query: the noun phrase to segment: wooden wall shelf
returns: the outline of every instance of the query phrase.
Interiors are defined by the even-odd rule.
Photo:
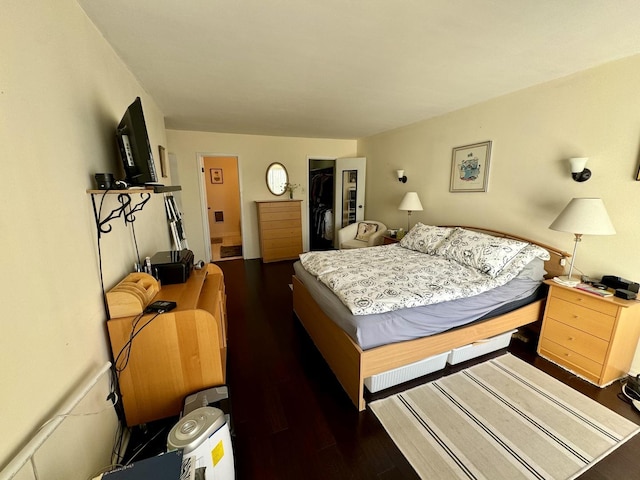
[[[96,223],[100,235],[108,233],[112,230],[110,222],[116,218],[122,217],[126,223],[133,223],[135,220],[135,213],[142,210],[144,206],[149,200],[152,194],[163,193],[168,193],[181,190],[181,186],[171,186],[158,185],[142,188],[118,189],[101,190],[89,189],[87,191],[91,196]],[[103,218],[101,218],[101,209],[96,204],[96,195],[118,195],[118,201],[120,205]],[[132,202],[131,194],[139,194],[141,198],[137,203]]]

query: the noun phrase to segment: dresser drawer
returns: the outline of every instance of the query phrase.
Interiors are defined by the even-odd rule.
[[[596,336],[604,340],[609,341],[612,334],[615,322],[615,318],[600,311],[588,308],[582,304],[578,304],[570,302],[555,296],[549,298],[549,303],[547,307],[547,316],[555,320]]]
[[[296,234],[300,234],[301,230],[301,223],[300,218],[289,218],[287,219],[275,220],[267,221],[263,221],[260,226],[261,230],[266,233],[274,230],[289,229],[296,229]]]
[[[585,356],[579,354],[546,338],[542,338],[539,347],[539,352],[543,357],[547,358],[572,371],[581,375],[591,381],[599,384],[603,365]]]
[[[588,357],[597,363],[603,363],[605,359],[609,343],[599,338],[547,317],[544,327],[544,339],[547,339],[574,352]]]
[[[599,297],[592,294],[581,292],[576,289],[569,289],[553,288],[551,294],[551,299],[558,298],[569,302],[578,305],[612,316],[616,316],[618,308],[616,304],[604,301]]]
[[[262,231],[263,235],[262,237],[264,241],[277,239],[284,238],[290,238],[294,237],[301,240],[301,227],[292,226],[294,227],[277,228],[273,228]]]
[[[260,218],[266,227],[276,222],[283,222],[290,221],[299,222],[301,218],[301,212],[299,211],[283,210],[285,211],[272,211],[260,212]]]
[[[263,241],[263,247],[265,251],[269,251],[275,248],[290,247],[294,247],[300,250],[301,246],[301,241],[299,237],[293,237],[290,236],[286,237],[267,239]]]

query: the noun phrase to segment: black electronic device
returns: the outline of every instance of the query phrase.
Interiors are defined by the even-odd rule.
[[[141,100],[138,96],[127,109],[116,129],[116,136],[120,153],[124,168],[126,183],[131,186],[142,186],[148,183],[158,182],[154,160],[143,113]]]
[[[193,267],[193,252],[187,249],[179,251],[165,251],[156,253],[150,260],[152,275],[165,285],[170,284],[183,283],[187,281]]]
[[[95,177],[98,189],[103,190],[108,190],[114,188],[115,184],[115,180],[112,173],[95,173]]]
[[[615,290],[619,289],[628,290],[632,292],[638,293],[640,290],[640,284],[623,278],[618,276],[610,275],[606,275],[602,277],[600,282],[610,288]]]
[[[144,313],[150,313],[154,312],[163,313],[170,311],[176,308],[177,305],[176,302],[163,300],[159,300],[152,303],[147,306]]]
[[[637,295],[637,293],[629,290],[623,289],[616,289],[614,293],[615,296],[621,298],[625,299],[630,300],[636,299]]]

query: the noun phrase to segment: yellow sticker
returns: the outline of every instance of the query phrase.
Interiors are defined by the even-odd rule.
[[[212,449],[211,454],[214,467],[215,467],[220,460],[224,457],[224,448],[222,440],[220,441],[219,441],[217,445]]]

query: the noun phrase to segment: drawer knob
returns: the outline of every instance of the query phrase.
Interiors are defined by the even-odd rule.
[[[565,357],[570,357],[570,353],[565,353],[565,355],[564,353]]]
[[[568,337],[569,342],[570,341],[574,341],[576,339],[573,337]]]

